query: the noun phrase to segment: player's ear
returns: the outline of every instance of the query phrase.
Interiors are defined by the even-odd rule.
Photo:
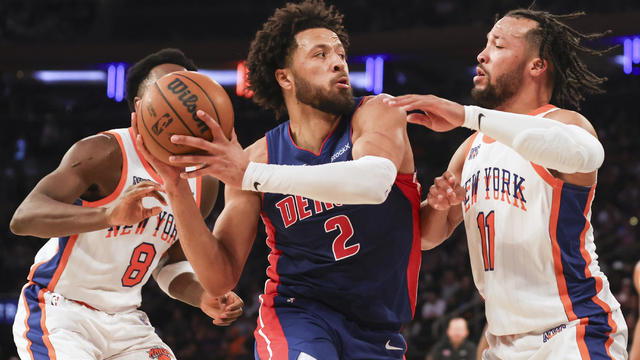
[[[275,76],[280,86],[284,89],[288,90],[292,89],[293,85],[292,78],[293,78],[291,72],[287,69],[277,69],[275,72]]]
[[[547,71],[548,67],[548,62],[545,60],[538,57],[534,57],[529,63],[529,71],[532,76],[537,77],[543,74]]]
[[[134,109],[137,111],[139,103],[141,100],[141,98],[137,96],[135,96],[133,101],[134,105]]]

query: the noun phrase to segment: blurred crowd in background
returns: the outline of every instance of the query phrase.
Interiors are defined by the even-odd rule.
[[[63,84],[49,85],[0,69],[0,114],[2,126],[0,133],[0,270],[2,274],[0,284],[0,314],[16,302],[37,249],[44,243],[43,239],[15,236],[9,231],[8,224],[14,210],[39,179],[54,169],[67,149],[77,140],[104,130],[128,126],[129,116],[125,103],[117,103],[105,96],[104,85]],[[606,61],[596,62],[596,72],[609,77],[606,94],[589,97],[580,110],[594,125],[606,151],[606,159],[599,173],[592,217],[600,266],[609,279],[611,288],[620,303],[632,335],[638,315],[638,298],[631,281],[632,269],[640,254],[638,227],[640,212],[640,109],[637,105],[640,94],[640,77],[624,74],[614,59],[623,50],[615,49]],[[193,14],[193,28],[160,35],[145,32],[144,22],[134,18],[134,14],[146,7],[170,20],[166,10],[177,4],[151,1],[127,2],[123,0],[105,1],[49,1],[37,10],[40,2],[5,0],[0,3],[0,44],[27,41],[64,41],[70,37],[90,39],[108,36],[112,40],[166,36],[182,39],[189,30],[196,39],[210,36],[251,38],[257,27],[282,2],[270,0],[259,6],[245,0],[216,4],[216,12],[197,12],[205,1],[185,1],[175,15]],[[230,327],[215,327],[201,311],[167,297],[152,280],[144,287],[142,309],[147,312],[157,331],[180,359],[252,359],[259,293],[264,289],[266,262],[265,229],[261,228],[236,292],[245,300],[245,314]],[[470,341],[477,342],[485,323],[483,303],[473,283],[463,228],[458,228],[451,238],[434,250],[423,252],[417,306],[414,320],[402,329],[409,348],[407,359],[424,359],[434,344],[443,337],[450,318],[461,317],[468,321]],[[346,25],[352,34],[392,30],[397,28],[453,26],[478,21],[490,27],[493,14],[522,3],[502,1],[488,3],[464,0],[402,1],[397,6],[385,1],[358,1],[335,3],[346,15]],[[476,59],[469,58],[466,67],[433,73],[428,71],[429,64],[413,64],[409,61],[389,62],[385,69],[385,91],[394,95],[406,93],[432,93],[466,104],[470,103],[471,73]],[[460,129],[447,133],[436,133],[415,125],[408,125],[419,178],[423,186],[423,198],[434,178],[443,172],[451,155],[471,131]],[[237,135],[244,147],[249,145],[278,123],[273,114],[261,110],[248,99],[236,96],[232,87],[228,88],[235,110]],[[640,5],[620,0],[586,1],[581,5],[593,12],[640,11]],[[15,355],[10,322],[2,313],[0,328],[0,359],[7,359]],[[538,2],[538,7],[559,12],[578,10],[567,2]],[[225,30],[226,18],[242,17],[238,31]],[[211,226],[224,203],[220,193],[216,207],[207,221]],[[447,64],[434,64],[433,68],[442,69]]]

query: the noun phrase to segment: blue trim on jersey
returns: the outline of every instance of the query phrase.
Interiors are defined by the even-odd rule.
[[[581,252],[581,235],[587,225],[587,220],[583,214],[588,205],[590,188],[564,183],[562,187],[556,234],[558,243],[561,253],[563,272],[567,287],[567,291],[573,307],[573,311],[578,318],[588,318],[588,324],[585,331],[585,342],[593,359],[609,358],[606,352],[605,344],[612,329],[608,324],[608,315],[602,307],[592,300],[597,294],[596,281],[594,277],[587,278],[585,272],[587,264]]]
[[[27,339],[32,343],[27,349],[32,353],[35,360],[46,360],[50,359],[49,355],[49,351],[44,341],[44,332],[41,326],[42,311],[41,310],[38,297],[41,287],[36,284],[30,284],[24,290],[24,297],[29,310],[29,316],[27,320],[27,324],[29,328],[26,334]]]
[[[63,253],[69,241],[70,235],[65,237],[58,237],[58,251],[51,259],[44,263],[40,264],[34,273],[33,278],[28,279],[44,287],[48,287],[51,280],[54,274],[58,267]]]
[[[588,325],[586,326],[584,338],[591,359],[594,360],[606,359],[611,360],[612,358],[607,353],[606,343],[610,338],[610,334],[612,330],[608,323],[608,314],[604,313],[589,317]]]

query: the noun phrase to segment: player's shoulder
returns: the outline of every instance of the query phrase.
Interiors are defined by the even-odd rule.
[[[259,139],[252,144],[243,150],[249,155],[249,159],[254,162],[263,163],[268,163],[268,156],[267,141],[266,136]]]
[[[400,108],[390,106],[384,103],[384,99],[388,98],[392,98],[392,96],[384,93],[373,96],[367,96],[363,98],[353,114],[354,126],[358,123],[378,123],[382,121],[388,123],[394,120],[399,123],[406,124],[406,111]]]
[[[574,125],[582,128],[586,130],[596,136],[595,130],[589,120],[584,116],[578,112],[566,109],[558,108],[557,110],[547,113],[544,117],[558,121],[568,125]]]
[[[77,166],[72,164],[77,164],[88,171],[94,171],[90,169],[119,169],[122,163],[122,151],[118,142],[114,134],[104,132],[86,137],[79,140],[71,146],[65,155],[63,162],[67,161],[71,163],[73,168]]]
[[[71,148],[75,147],[79,150],[91,152],[116,151],[120,152],[120,147],[117,140],[115,134],[108,132],[103,132],[94,135],[88,136],[77,141]]]

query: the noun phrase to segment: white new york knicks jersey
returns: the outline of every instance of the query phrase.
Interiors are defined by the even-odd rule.
[[[475,133],[467,150],[462,174],[461,183],[466,192],[462,206],[474,281],[486,304],[485,310],[490,333],[497,336],[548,330],[572,320],[590,317],[601,317],[615,330],[610,313],[620,307],[609,289],[608,279],[599,269],[590,219],[595,186],[585,187],[568,184],[552,176],[547,169],[527,161],[511,148],[480,133]],[[530,114],[543,116],[557,108],[547,104]]]
[[[177,235],[176,222],[169,206],[162,206],[161,213],[130,226],[117,226],[106,229],[64,237],[51,238],[38,252],[27,279],[51,291],[62,295],[68,299],[83,303],[108,313],[121,312],[137,308],[141,301],[141,288],[147,281],[161,258],[173,243],[178,240]],[[116,137],[123,155],[122,175],[116,189],[112,194],[101,200],[94,202],[82,201],[82,206],[95,207],[106,207],[121,197],[126,188],[144,180],[162,182],[160,178],[136,149],[131,129],[116,129],[107,132]],[[200,199],[200,178],[189,180],[198,206]]]

